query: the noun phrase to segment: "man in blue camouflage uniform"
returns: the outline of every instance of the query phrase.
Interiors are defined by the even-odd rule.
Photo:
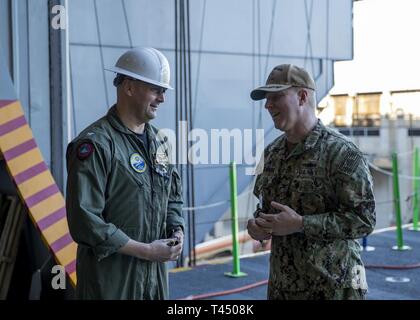
[[[303,69],[293,65],[287,64],[275,67],[268,77],[266,84],[252,91],[250,96],[254,100],[266,99],[265,107],[269,112],[276,128],[285,132],[266,147],[262,161],[263,168],[257,177],[254,194],[262,200],[262,208],[256,211],[255,218],[248,221],[248,231],[252,238],[260,241],[272,239],[268,293],[268,299],[364,299],[367,289],[364,266],[360,254],[360,246],[357,240],[372,233],[376,222],[375,205],[372,187],[372,179],[366,162],[360,150],[344,136],[333,130],[324,126],[315,113],[316,104],[315,83],[311,76]]]

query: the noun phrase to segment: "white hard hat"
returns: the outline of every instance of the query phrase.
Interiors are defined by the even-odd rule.
[[[170,67],[167,58],[159,51],[150,47],[137,47],[139,48],[134,48],[127,51],[119,58],[114,67],[107,68],[106,70],[131,77],[136,79],[168,89],[174,89],[169,85],[170,75]]]

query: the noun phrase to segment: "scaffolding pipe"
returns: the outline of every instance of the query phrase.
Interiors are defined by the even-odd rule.
[[[392,154],[392,163],[393,183],[394,205],[396,216],[396,222],[397,242],[397,246],[392,247],[395,250],[406,250],[411,248],[404,245],[403,241],[402,226],[401,212],[400,199],[400,195],[398,175],[398,160],[397,155],[394,151]]]
[[[239,277],[246,276],[246,274],[240,271],[240,262],[238,248],[239,247],[238,242],[238,226],[237,203],[237,179],[236,168],[236,164],[234,161],[230,163],[230,185],[231,207],[231,220],[232,234],[233,256],[233,272],[225,273],[226,276],[235,277]]]
[[[419,193],[418,195],[419,187],[419,179],[413,179],[413,191],[414,195],[413,200],[413,226],[411,230],[416,231],[420,231],[418,228],[419,210]],[[414,151],[413,158],[413,175],[414,177],[418,177],[420,176],[419,167],[419,150],[416,146]]]

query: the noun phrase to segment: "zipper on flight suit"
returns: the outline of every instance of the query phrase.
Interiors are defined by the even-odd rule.
[[[150,177],[151,193],[151,197],[152,209],[153,207],[155,195],[154,197],[154,185],[153,170],[154,172],[153,162],[150,158],[150,154],[148,149],[147,151],[146,148],[143,142],[138,136],[135,137],[136,145],[140,147],[141,150],[143,155],[145,155],[145,160],[148,164],[150,168]],[[150,261],[147,261],[145,267],[146,267],[144,279],[149,279],[152,272],[151,268],[154,262]],[[143,297],[150,289],[150,286],[148,281],[146,281],[144,288],[143,295],[142,293]],[[151,224],[153,227],[154,219],[154,215],[152,211],[151,218]],[[152,234],[148,234],[146,238],[148,240],[152,239]],[[147,134],[146,139],[148,139],[148,135]],[[151,231],[154,228],[150,228]],[[150,144],[149,142],[149,146],[150,148]],[[146,134],[146,129],[145,132]]]

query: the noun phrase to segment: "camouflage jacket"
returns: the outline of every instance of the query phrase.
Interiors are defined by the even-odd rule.
[[[261,194],[263,198],[263,212],[276,213],[275,209],[270,207],[270,202],[275,201],[290,207],[303,217],[303,232],[282,236],[273,236],[270,261],[269,298],[276,297],[276,290],[297,291],[315,289],[333,290],[337,288],[351,288],[354,283],[355,272],[359,273],[360,268],[364,269],[360,254],[360,245],[356,239],[361,238],[372,232],[376,222],[374,197],[372,187],[372,179],[366,162],[362,154],[354,144],[341,134],[324,126],[320,120],[310,134],[288,154],[286,143],[286,136],[282,135],[267,146],[264,152],[264,169],[257,178],[254,193],[258,198]]]

